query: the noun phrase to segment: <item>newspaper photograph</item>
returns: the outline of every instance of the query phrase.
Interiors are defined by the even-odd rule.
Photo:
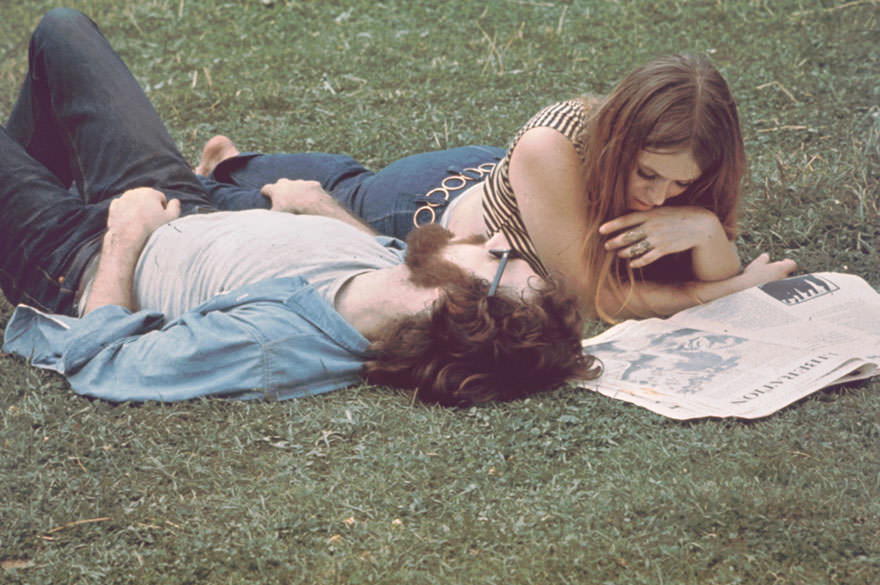
[[[604,364],[602,377],[578,385],[616,399],[624,400],[678,420],[706,417],[762,418],[822,388],[880,374],[880,295],[859,276],[839,273],[814,273],[772,282],[700,305],[665,319],[630,320],[614,326],[598,336],[583,341],[584,351],[597,357]]]

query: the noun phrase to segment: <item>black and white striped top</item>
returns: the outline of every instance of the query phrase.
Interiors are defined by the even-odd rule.
[[[548,106],[536,114],[517,134],[511,143],[504,158],[496,165],[484,184],[484,191],[482,201],[484,219],[490,236],[500,230],[504,233],[514,249],[522,255],[539,275],[545,278],[549,272],[538,257],[533,241],[527,232],[510,183],[509,166],[512,153],[522,135],[527,131],[536,127],[548,127],[556,130],[571,141],[580,159],[584,160],[583,131],[586,118],[586,108],[583,102],[577,99],[573,99]]]

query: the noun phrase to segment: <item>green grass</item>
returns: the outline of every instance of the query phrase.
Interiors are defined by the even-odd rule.
[[[60,377],[40,373],[16,358],[0,356],[0,583],[418,583],[873,584],[880,580],[880,387],[876,381],[823,391],[764,420],[678,423],[599,395],[567,389],[515,403],[459,411],[411,405],[405,394],[368,386],[281,404],[243,404],[210,399],[170,405],[115,405],[78,397]],[[685,50],[708,54],[725,73],[739,100],[751,167],[741,219],[743,259],[765,250],[795,258],[805,271],[849,271],[880,287],[880,64],[880,7],[876,1],[712,0],[326,2],[181,0],[77,0],[70,3],[92,15],[144,85],[186,156],[194,160],[210,135],[225,132],[244,149],[345,151],[376,167],[413,152],[469,143],[504,144],[527,118],[546,102],[588,91],[606,92],[624,72],[656,54]],[[28,34],[51,1],[0,2],[0,118],[9,114],[25,67]],[[2,303],[0,326],[11,310]]]

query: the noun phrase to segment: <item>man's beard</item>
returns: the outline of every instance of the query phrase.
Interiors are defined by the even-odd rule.
[[[435,224],[429,224],[412,230],[407,237],[407,250],[405,260],[407,267],[411,270],[410,281],[415,285],[421,287],[435,287],[453,284],[464,285],[473,279],[471,275],[459,266],[442,257],[441,252],[454,236],[451,232]],[[456,243],[479,243],[485,241],[484,236],[473,236],[465,239],[456,241]]]

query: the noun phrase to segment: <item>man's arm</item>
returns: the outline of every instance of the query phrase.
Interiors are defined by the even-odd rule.
[[[148,238],[158,227],[180,215],[180,205],[177,199],[167,202],[164,194],[152,188],[143,187],[130,190],[111,202],[108,214],[108,226],[103,241],[94,281],[85,307],[84,314],[106,305],[116,305],[133,310],[132,284],[135,268],[141,252]]]
[[[306,215],[319,215],[334,218],[349,224],[371,235],[378,235],[376,231],[341,205],[328,193],[321,186],[319,182],[307,180],[291,180],[283,178],[274,183],[265,185],[260,191],[271,200],[271,210]]]
[[[179,319],[167,323],[161,313],[142,310],[134,313],[114,304],[101,307],[81,318],[46,314],[27,306],[18,307],[7,328],[3,350],[29,359],[33,365],[66,375],[76,392],[113,401],[175,401],[213,394],[234,397],[283,399],[320,393],[359,383],[369,341],[352,328],[304,279],[297,277],[263,281],[215,297]]]

